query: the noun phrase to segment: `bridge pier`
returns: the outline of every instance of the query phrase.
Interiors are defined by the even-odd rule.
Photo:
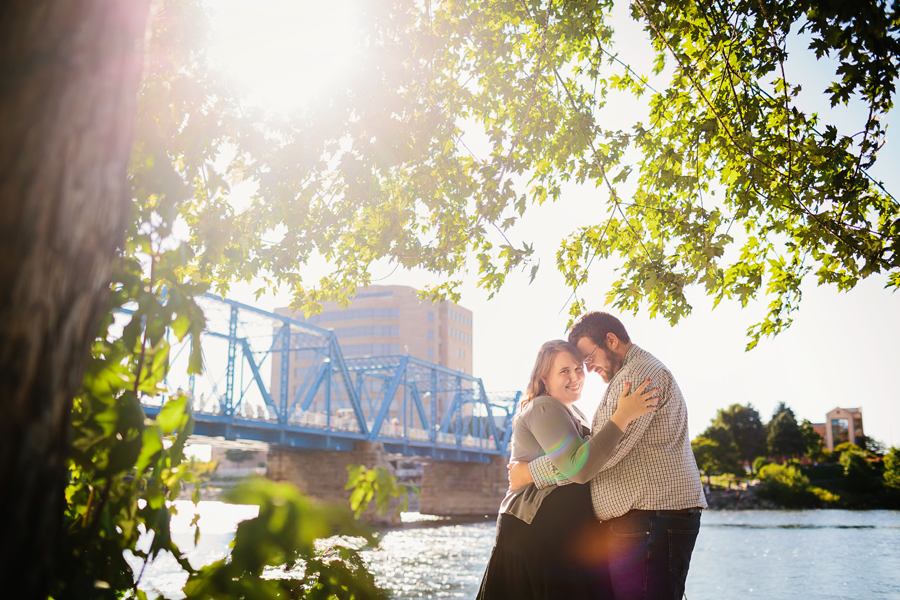
[[[431,461],[424,469],[420,498],[420,512],[425,514],[446,515],[496,515],[508,486],[507,469],[508,456],[493,456],[489,464]]]
[[[350,491],[344,489],[348,479],[347,465],[363,465],[371,469],[380,466],[385,467],[393,476],[394,472],[381,443],[357,442],[353,451],[336,451],[289,449],[274,446],[270,448],[267,464],[267,478],[276,481],[285,481],[294,484],[306,495],[322,502],[349,506]],[[390,521],[393,514],[386,513],[380,516],[375,515],[373,500],[369,520],[377,521]]]
[[[509,458],[505,456],[493,456],[489,464],[431,460],[424,468],[419,501],[419,511],[424,514],[445,515],[496,515],[508,485],[506,464]],[[271,446],[267,463],[267,478],[276,481],[286,481],[295,485],[305,494],[322,502],[348,506],[350,492],[344,489],[347,481],[347,466],[361,464],[371,469],[381,465],[394,475],[394,470],[381,443],[357,442],[353,451],[315,450]],[[366,517],[377,522],[389,522],[393,514],[375,516],[374,505]]]

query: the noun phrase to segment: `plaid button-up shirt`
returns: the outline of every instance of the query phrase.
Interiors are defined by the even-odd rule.
[[[628,381],[634,390],[646,379],[652,379],[646,390],[659,388],[658,409],[636,419],[629,424],[622,439],[611,456],[590,482],[594,511],[599,520],[607,520],[620,516],[631,510],[674,510],[707,506],[698,469],[691,449],[688,431],[687,408],[682,394],[670,371],[657,358],[633,344],[626,355],[622,368],[614,375],[594,416],[591,430],[597,433],[615,412],[618,399]],[[537,488],[567,483],[545,455],[528,464]]]

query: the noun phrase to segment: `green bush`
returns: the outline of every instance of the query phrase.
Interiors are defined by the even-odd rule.
[[[811,486],[810,485],[809,490],[823,505],[838,505],[841,500],[840,496],[828,490],[819,487]]]
[[[867,453],[861,449],[847,449],[842,452],[840,460],[840,464],[843,468],[846,479],[846,483],[849,487],[860,490],[867,490],[875,487],[876,482],[873,476],[874,474],[872,466],[867,459],[868,457]]]
[[[763,456],[758,456],[753,462],[753,472],[759,474],[763,467],[770,464],[767,457]]]
[[[859,446],[855,444],[848,442],[843,442],[835,447],[833,451],[835,455],[840,456],[846,451],[851,450],[862,451],[863,449]]]
[[[821,453],[819,462],[826,463],[837,463],[839,459],[839,453],[824,448]]]
[[[884,455],[884,466],[885,464],[884,478],[885,482],[888,487],[900,490],[900,448],[893,447]]]
[[[759,489],[760,496],[787,507],[798,507],[819,506],[821,502],[819,497],[810,488],[809,479],[801,473],[800,469],[795,466],[787,466],[775,464],[768,464],[761,468],[759,473],[761,482]]]
[[[811,482],[833,481],[842,479],[844,475],[844,468],[839,464],[821,464],[819,465],[813,465],[801,468],[801,472],[810,479]]]

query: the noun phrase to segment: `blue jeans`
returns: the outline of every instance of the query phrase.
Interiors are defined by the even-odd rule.
[[[610,521],[606,526],[610,576],[616,600],[682,600],[691,556],[700,527],[700,513],[686,514],[674,514],[662,512],[630,516]]]

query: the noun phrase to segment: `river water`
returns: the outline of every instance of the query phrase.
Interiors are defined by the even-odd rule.
[[[900,511],[799,510],[707,511],[702,515],[702,524],[688,577],[686,593],[688,600],[720,600],[754,598],[779,599],[807,598],[822,599],[900,599]],[[404,515],[404,521],[420,521],[413,527],[384,531],[380,548],[367,556],[379,583],[390,591],[393,599],[431,599],[474,598],[493,542],[494,522],[460,523],[433,521],[414,513]],[[188,524],[194,511],[191,503],[178,503],[182,513],[173,519],[174,538],[196,567],[224,557],[238,521],[255,516],[256,507],[200,502],[201,543],[194,549]],[[176,563],[165,555],[147,568],[140,587],[177,599],[185,579]]]

